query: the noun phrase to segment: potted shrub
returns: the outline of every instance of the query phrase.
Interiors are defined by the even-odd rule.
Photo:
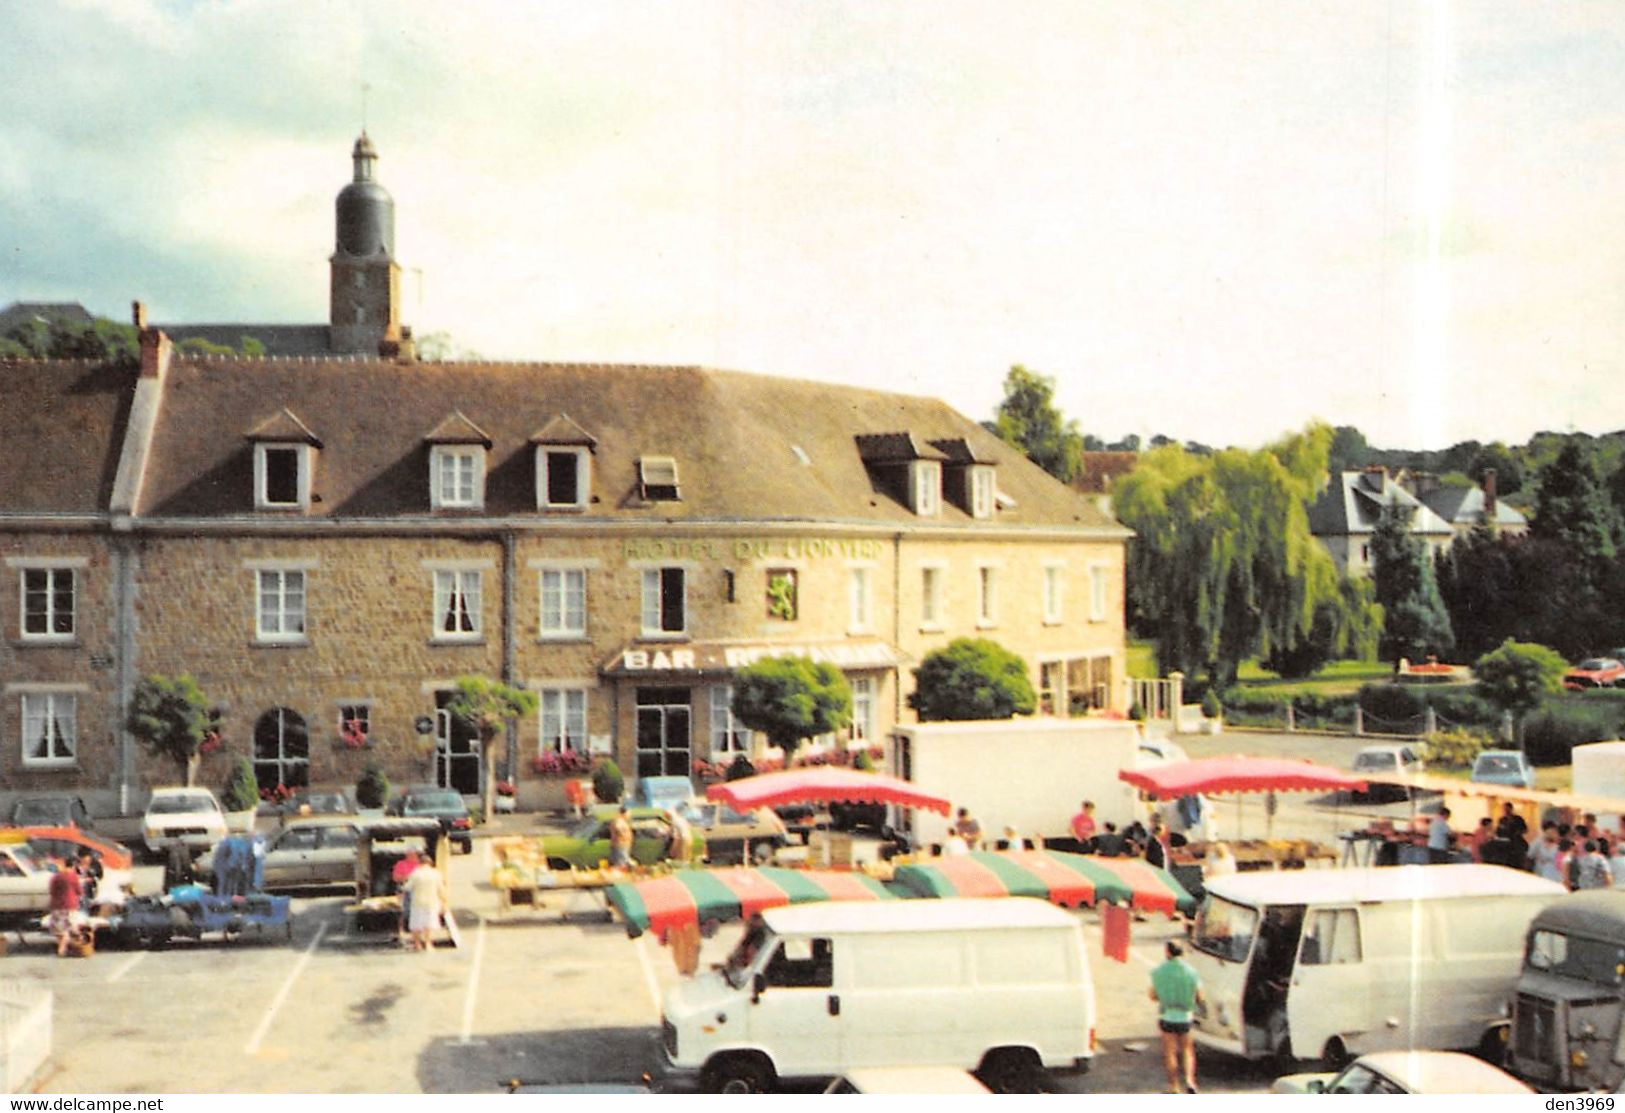
[[[606,760],[593,772],[592,779],[594,794],[601,803],[611,804],[619,802],[624,794],[625,786],[624,777],[613,760]]]
[[[1223,722],[1223,706],[1215,691],[1210,688],[1203,697],[1201,704],[1204,717],[1201,729],[1203,733],[1212,734],[1218,734],[1222,732]]]
[[[516,805],[516,787],[512,781],[506,780],[499,780],[495,786],[495,795],[493,803],[495,813],[511,813],[515,811]]]
[[[246,756],[235,760],[223,786],[220,798],[222,806],[228,814],[228,828],[235,830],[252,830],[254,818],[260,798],[259,789],[252,762]]]
[[[388,799],[390,788],[390,783],[381,766],[376,763],[369,763],[355,785],[355,797],[359,807],[367,809],[379,809],[384,807]]]

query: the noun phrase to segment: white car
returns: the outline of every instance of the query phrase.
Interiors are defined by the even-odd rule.
[[[1352,772],[1372,778],[1380,778],[1420,774],[1425,771],[1425,762],[1419,749],[1408,744],[1370,745],[1359,752],[1353,761]],[[1377,784],[1369,787],[1364,795],[1370,801],[1407,799],[1409,794],[1406,788],[1397,785]]]
[[[27,842],[27,835],[8,831],[0,840],[0,927],[18,930],[37,924],[49,907],[49,885],[56,868]],[[107,869],[98,885],[95,911],[103,911],[121,905],[134,877],[129,870]]]
[[[1475,1057],[1457,1052],[1429,1051],[1374,1052],[1363,1056],[1338,1073],[1307,1073],[1282,1076],[1272,1084],[1272,1092],[1280,1094],[1532,1094],[1532,1089],[1507,1073]]]
[[[173,845],[180,844],[196,855],[212,846],[227,834],[225,815],[217,799],[209,789],[197,787],[162,787],[153,789],[142,823],[143,841],[149,852],[155,855],[161,854]]]

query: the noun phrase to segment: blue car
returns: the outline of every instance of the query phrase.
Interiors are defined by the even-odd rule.
[[[1535,786],[1534,772],[1525,754],[1520,751],[1508,750],[1485,750],[1477,756],[1470,778],[1472,782],[1525,788],[1530,789]]]

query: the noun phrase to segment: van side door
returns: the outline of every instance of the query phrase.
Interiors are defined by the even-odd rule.
[[[1341,1040],[1348,1051],[1357,1054],[1365,1049],[1363,1037],[1371,1026],[1371,970],[1365,961],[1360,910],[1354,906],[1311,909],[1306,915],[1297,958],[1288,987],[1287,1010],[1292,1053],[1299,1058],[1319,1058],[1333,1038]]]
[[[791,936],[779,939],[773,953],[757,974],[761,988],[749,1010],[751,1042],[770,1055],[780,1076],[795,1077],[838,1074],[845,1065],[844,1019],[841,1013],[841,1001],[834,983],[834,940],[823,937],[808,938]]]

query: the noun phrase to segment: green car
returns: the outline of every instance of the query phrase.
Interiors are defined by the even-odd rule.
[[[556,869],[572,867],[591,869],[608,860],[610,852],[609,828],[617,809],[601,809],[580,820],[564,834],[543,837],[543,848],[549,867]],[[632,859],[636,864],[651,865],[666,859],[671,842],[671,827],[662,808],[631,808],[628,813],[634,832]],[[694,832],[694,858],[699,859],[704,853],[703,836]]]

